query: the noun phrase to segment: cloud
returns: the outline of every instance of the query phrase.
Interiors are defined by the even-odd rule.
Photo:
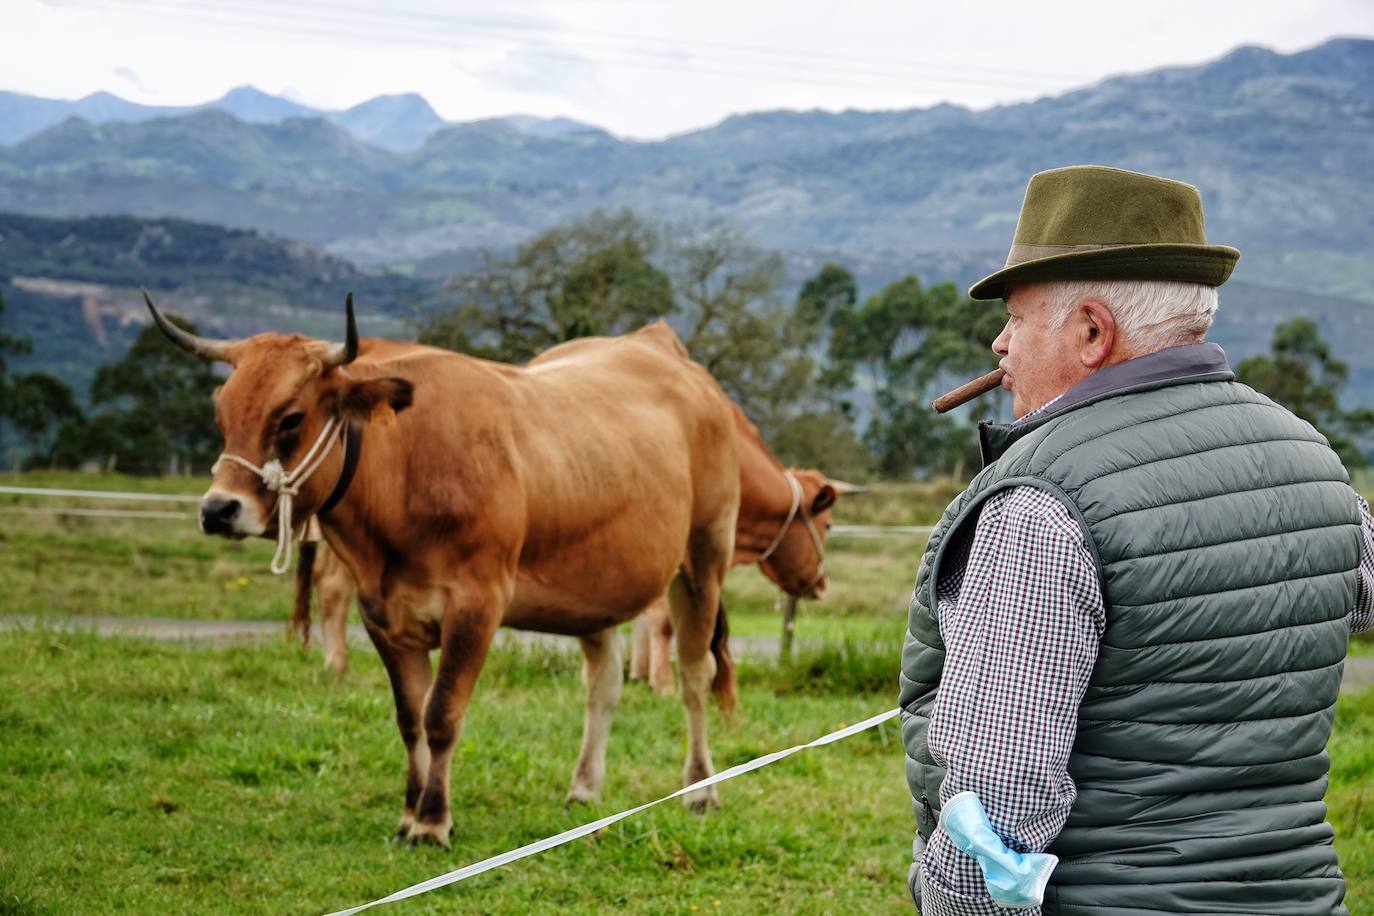
[[[117,82],[129,84],[143,94],[148,96],[157,95],[156,90],[146,86],[134,70],[126,66],[117,66],[111,71]]]
[[[602,65],[564,45],[557,44],[521,45],[465,49],[454,53],[453,65],[489,88],[530,95],[571,99],[588,97],[601,90]]]

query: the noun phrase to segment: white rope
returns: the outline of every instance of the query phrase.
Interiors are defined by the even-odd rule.
[[[578,839],[661,803],[716,784],[763,767],[803,750],[832,743],[878,725],[899,714],[900,708],[895,708],[807,743],[771,753],[725,770],[683,788],[663,798],[614,814],[430,879],[371,902],[333,913],[329,916],[348,916],[376,906],[413,897],[460,881]]]
[[[809,533],[818,556],[817,572],[803,590],[808,591],[818,583],[825,575],[824,565],[825,553],[822,541],[809,513],[801,508],[804,494],[802,486],[793,473],[785,469],[784,474],[792,490],[792,502],[787,516],[774,540],[755,562],[761,564],[768,559],[781,543],[787,531],[799,513]]]
[[[772,542],[759,557],[757,562],[761,564],[768,559],[780,544],[792,522],[798,513],[803,495],[803,491],[799,482],[789,470],[783,472],[791,488],[792,501],[789,511],[777,534]]]
[[[278,545],[270,565],[271,572],[279,575],[285,573],[290,567],[292,546],[295,538],[292,522],[292,505],[294,496],[298,495],[300,486],[317,470],[329,453],[329,449],[324,447],[331,435],[341,440],[345,459],[347,450],[346,438],[342,435],[343,427],[335,417],[331,417],[310,449],[293,471],[287,473],[278,459],[272,459],[260,467],[244,458],[223,452],[211,468],[211,473],[215,474],[221,460],[229,459],[258,475],[266,489],[277,494],[276,506],[278,515]]]

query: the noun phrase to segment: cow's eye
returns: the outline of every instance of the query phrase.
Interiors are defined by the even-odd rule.
[[[304,416],[303,412],[295,412],[284,417],[279,426],[279,432],[284,433],[291,433],[297,431],[302,424]]]

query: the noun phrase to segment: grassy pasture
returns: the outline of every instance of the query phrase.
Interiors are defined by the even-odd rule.
[[[0,912],[325,912],[368,899],[675,789],[681,769],[683,725],[679,704],[629,685],[611,738],[607,791],[601,804],[568,812],[561,805],[579,737],[581,696],[574,655],[511,647],[493,655],[482,677],[456,763],[454,800],[457,825],[453,852],[399,847],[386,841],[400,808],[401,760],[384,673],[372,653],[359,653],[349,682],[333,683],[309,657],[276,643],[200,649],[42,630],[0,633],[0,768]],[[722,809],[698,818],[670,802],[585,840],[396,906],[398,912],[554,913],[559,912],[728,913],[907,912],[904,878],[911,818],[896,727],[890,723],[834,746],[812,750],[721,786]],[[889,707],[896,646],[849,657],[847,665],[803,653],[794,667],[743,665],[741,716],[729,727],[712,713],[714,759],[722,767],[810,739]],[[1341,697],[1332,748],[1333,770],[1328,799],[1356,916],[1374,914],[1374,711],[1373,690]],[[826,677],[798,691],[798,671],[826,671]]]
[[[607,791],[601,805],[566,812],[561,805],[579,742],[582,695],[573,655],[512,648],[493,655],[482,677],[456,762],[454,850],[410,849],[387,842],[402,801],[401,753],[384,674],[373,653],[359,653],[350,681],[336,685],[308,658],[278,644],[196,649],[41,630],[0,635],[0,793],[8,815],[0,821],[0,912],[324,912],[372,899],[452,868],[664,794],[679,786],[685,732],[680,705],[636,684],[628,687],[612,734]],[[811,751],[721,787],[722,809],[700,818],[671,802],[578,843],[396,907],[403,912],[553,913],[622,910],[651,913],[902,912],[910,814],[894,723],[837,745]],[[712,714],[713,753],[719,767],[808,740],[892,706],[891,689],[872,690],[876,668],[884,685],[896,670],[893,650],[850,668],[848,690],[831,683],[798,694],[779,668],[744,667],[741,718],[730,728]]]

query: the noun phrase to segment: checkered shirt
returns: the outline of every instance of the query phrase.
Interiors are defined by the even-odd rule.
[[[1100,585],[1084,533],[1061,502],[1038,488],[1022,486],[1003,491],[987,499],[971,537],[953,545],[937,585],[937,614],[946,649],[943,678],[930,718],[928,741],[933,758],[947,770],[941,790],[941,804],[960,791],[976,791],[998,833],[1010,848],[1023,852],[1043,852],[1061,831],[1077,793],[1066,766],[1075,739],[1078,710],[1090,678],[1106,621]],[[1005,916],[1009,911],[991,903],[977,861],[953,846],[945,832],[936,828],[921,858],[922,916]],[[1374,626],[1374,520],[1364,499],[1357,497],[1362,521],[1363,541],[1356,601],[1350,620],[1351,632],[1362,632]],[[1014,911],[1023,916],[1040,916],[1040,907]]]

